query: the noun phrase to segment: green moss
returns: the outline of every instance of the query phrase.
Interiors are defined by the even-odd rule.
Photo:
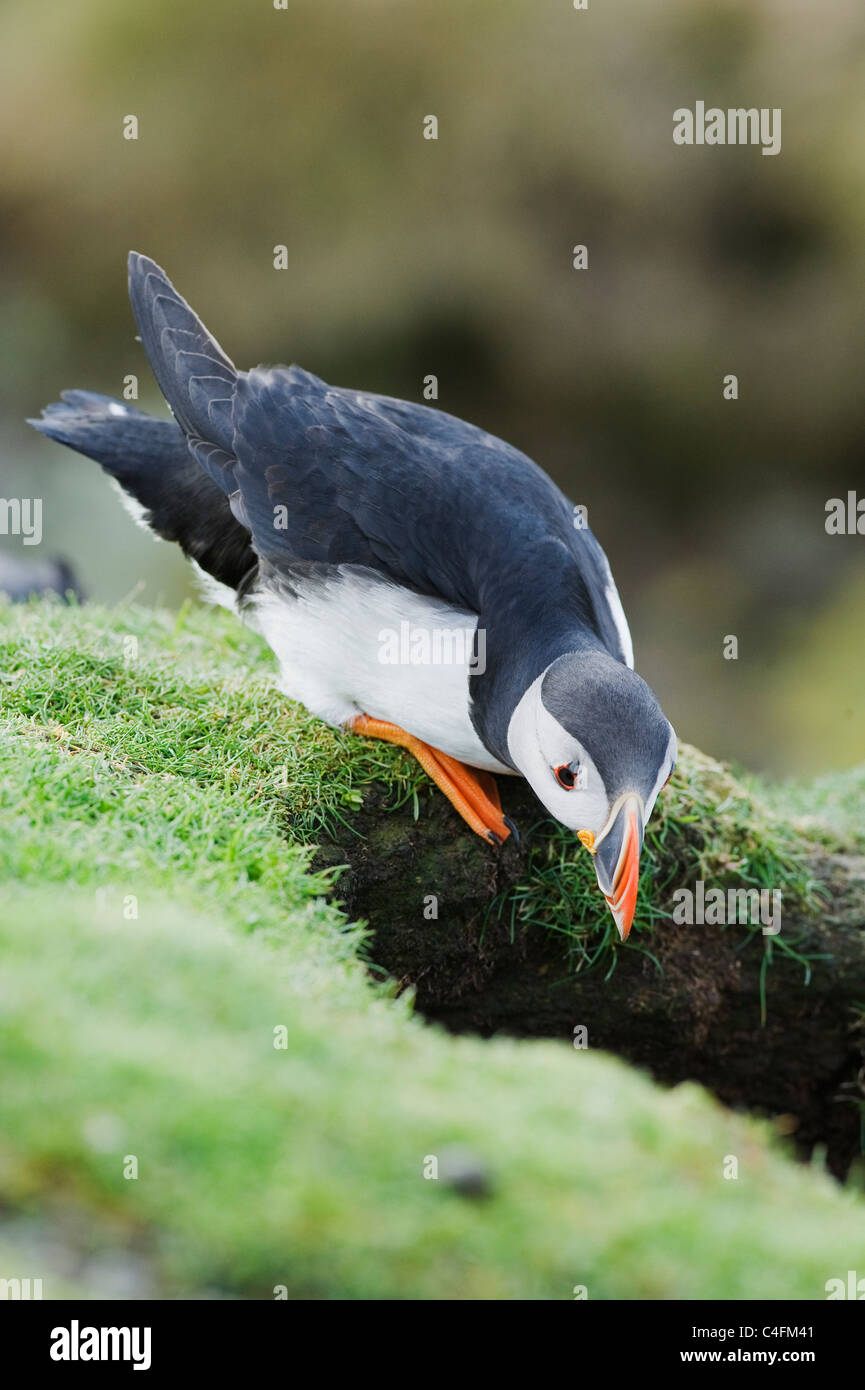
[[[46,605],[2,611],[0,767],[0,949],[3,955],[0,1028],[4,1083],[0,1091],[0,1275],[44,1277],[46,1297],[100,1289],[81,1272],[107,1254],[143,1265],[156,1293],[271,1297],[279,1284],[293,1297],[404,1298],[569,1298],[579,1283],[595,1298],[823,1298],[825,1281],[856,1264],[865,1207],[815,1170],[796,1167],[772,1144],[768,1128],[733,1116],[692,1085],[665,1092],[614,1059],[556,1044],[451,1037],[414,1019],[408,999],[371,982],[360,957],[363,938],[322,895],[328,878],[307,873],[310,833],[347,813],[371,781],[384,777],[399,800],[423,784],[402,754],[327,730],[272,693],[269,662],[256,639],[215,614],[75,611]],[[491,1195],[473,1201],[445,1179],[424,1180],[425,1160],[464,1148],[487,1175]],[[659,822],[660,856],[675,833],[690,835],[687,807],[719,790],[694,756],[672,796],[679,821]],[[750,872],[761,873],[777,840],[768,820],[743,843]],[[748,829],[739,795],[715,803],[720,846],[725,817]],[[738,1158],[738,1180],[723,1177],[727,1155]],[[687,839],[697,857],[713,844]],[[273,774],[287,763],[287,787]]]

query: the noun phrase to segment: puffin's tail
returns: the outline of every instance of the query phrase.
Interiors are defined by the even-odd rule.
[[[47,406],[41,419],[28,421],[43,434],[95,460],[144,510],[143,520],[160,538],[178,542],[186,554],[217,580],[235,589],[257,564],[248,531],[234,519],[227,497],[195,461],[183,430],[173,420],[159,420],[124,403],[96,393],[76,390],[62,393],[61,402]]]

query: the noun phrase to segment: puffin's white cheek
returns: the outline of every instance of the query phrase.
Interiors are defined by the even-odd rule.
[[[533,789],[550,814],[572,831],[589,830],[595,834],[599,833],[607,813],[606,800],[602,799],[599,805],[597,799],[578,790],[568,792],[559,788],[550,778],[542,791],[532,783]]]
[[[559,819],[570,829],[576,833],[582,831],[587,831],[597,838],[604,823],[604,814],[606,810],[606,803],[599,809],[593,802],[585,800],[581,803],[571,802],[566,807],[564,811],[559,813]]]

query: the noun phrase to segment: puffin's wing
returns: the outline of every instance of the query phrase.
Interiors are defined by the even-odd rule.
[[[459,508],[452,471],[434,434],[409,433],[377,397],[333,388],[297,367],[286,369],[255,369],[239,380],[235,394],[234,441],[237,463],[234,473],[243,520],[251,532],[255,549],[278,569],[299,562],[365,565],[402,584],[469,605],[468,579],[459,562],[457,538],[466,508]],[[465,480],[465,492],[473,490],[469,477]]]
[[[139,329],[143,346],[158,383],[198,462],[227,495],[231,492],[231,471],[235,462],[232,450],[232,422],[233,398],[239,374],[233,364],[155,261],[132,251],[128,261],[130,299]]]
[[[611,654],[633,668],[633,651],[628,625],[606,555],[591,531],[574,526],[574,508],[544,472],[518,450],[464,421],[424,406],[330,386],[295,366],[289,369],[256,369],[239,379],[235,399],[235,478],[255,549],[278,568],[295,560],[364,564],[394,579],[478,613],[487,611],[484,596],[492,577],[499,593],[503,575],[511,573],[516,591],[528,594],[547,576],[552,594],[560,566],[569,574],[574,612],[594,626]]]
[[[298,367],[238,371],[156,262],[135,252],[129,257],[129,291],[141,339],[159,385],[195,459],[228,499],[235,518],[250,532],[255,552],[284,574],[311,563],[367,565],[391,579],[449,599],[458,599],[445,566],[433,562],[446,518],[448,487],[435,488],[428,455],[438,447],[432,437],[448,430],[438,420],[429,421],[425,438],[410,437],[398,422],[413,409],[406,402],[377,406],[380,398],[336,390]],[[471,434],[473,427],[453,420],[453,426]],[[460,579],[459,565],[451,561],[452,575]]]

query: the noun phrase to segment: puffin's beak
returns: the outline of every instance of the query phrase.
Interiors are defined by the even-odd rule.
[[[598,881],[615,920],[622,940],[627,939],[635,912],[639,874],[639,858],[643,840],[642,802],[636,794],[623,796],[615,807],[608,826],[594,846],[594,860]]]

